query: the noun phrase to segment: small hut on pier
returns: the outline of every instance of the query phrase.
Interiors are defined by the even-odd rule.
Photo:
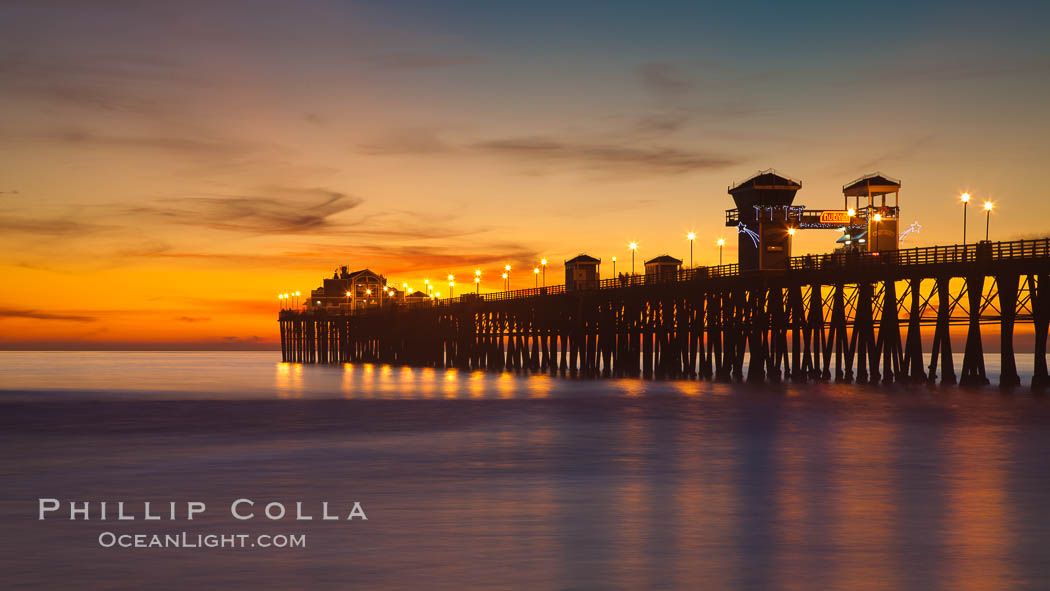
[[[564,262],[565,274],[565,290],[596,289],[599,285],[600,280],[599,273],[599,266],[602,260],[585,254],[580,254],[573,258]]]
[[[645,269],[646,281],[648,283],[655,281],[675,281],[682,264],[681,260],[665,254],[656,257],[644,262]]]

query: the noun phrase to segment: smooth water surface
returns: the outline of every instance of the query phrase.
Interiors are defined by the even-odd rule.
[[[0,353],[0,588],[449,589],[953,589],[1050,588],[1050,400],[1022,389],[790,384],[755,386],[694,381],[584,380],[366,365],[321,367],[281,364],[273,353],[106,353]],[[106,549],[96,541],[101,532],[306,533],[305,549]],[[69,521],[67,515],[37,521],[39,497],[97,501],[205,501],[209,513],[196,521]],[[322,500],[340,508],[362,502],[368,521],[239,521],[229,517],[228,504],[239,497],[304,505],[316,515]]]

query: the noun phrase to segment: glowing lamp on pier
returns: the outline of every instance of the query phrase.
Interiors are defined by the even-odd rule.
[[[986,231],[985,242],[989,241],[990,212],[993,208],[993,203],[990,201],[986,201],[984,204],[984,209],[986,212]]]
[[[795,228],[793,227],[789,227],[787,231],[788,235],[793,236],[795,233]]]

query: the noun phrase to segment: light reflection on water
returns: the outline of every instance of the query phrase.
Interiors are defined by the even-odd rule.
[[[0,394],[0,520],[6,528],[0,543],[1,586],[103,588],[342,588],[350,584],[383,589],[549,588],[698,589],[982,589],[1050,587],[1050,513],[1045,509],[1050,486],[1050,399],[1019,390],[855,386],[827,384],[749,386],[696,381],[588,380],[362,364],[316,367],[276,363],[272,356],[256,354],[135,354],[127,359],[111,353],[69,360],[45,354],[0,355],[6,390]],[[296,552],[116,551],[99,549],[94,539],[104,527],[136,531],[292,532],[309,534],[310,547]],[[204,500],[210,516],[200,523],[37,522],[35,500],[40,495],[77,499]],[[224,509],[240,495],[262,500],[362,502],[369,513],[367,524],[234,522]]]

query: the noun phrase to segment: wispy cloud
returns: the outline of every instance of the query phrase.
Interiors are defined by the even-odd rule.
[[[998,59],[988,56],[978,59],[951,58],[933,61],[929,60],[904,64],[896,64],[880,73],[879,79],[935,81],[962,81],[1022,74],[1044,74],[1050,71],[1050,59],[1019,60],[1015,59]]]
[[[416,127],[418,128],[397,129],[366,143],[361,146],[363,152],[370,155],[426,155],[450,152],[454,148],[440,138],[438,130],[431,128]]]
[[[668,62],[649,62],[638,67],[637,74],[644,88],[660,98],[677,98],[687,93],[694,88],[695,82],[677,66]]]
[[[49,217],[31,217],[0,214],[0,232],[11,234],[27,234],[47,236],[73,236],[82,235],[100,230],[105,226],[90,222],[80,221],[73,215],[64,215]]]
[[[19,53],[0,59],[0,77],[6,81],[1,94],[30,101],[35,103],[81,110],[93,110],[145,115],[158,115],[166,112],[173,106],[167,89],[198,81],[187,75],[184,69],[172,61],[137,55],[117,55],[113,54],[55,57],[41,52],[34,55]]]
[[[658,135],[663,135],[675,132],[687,126],[691,118],[689,113],[682,111],[657,113],[642,116],[635,122],[635,129],[641,136]]]
[[[212,319],[209,317],[202,317],[184,316],[180,316],[175,318],[176,321],[188,323],[193,323],[206,322]]]
[[[149,150],[178,153],[203,158],[213,158],[221,156],[237,156],[256,151],[261,147],[253,143],[237,140],[197,136],[185,137],[174,135],[120,135],[100,133],[84,129],[64,129],[39,134],[43,139],[74,146],[91,147],[122,148],[132,150]]]
[[[154,205],[128,208],[123,211],[125,215],[167,223],[254,234],[293,234],[316,231],[333,226],[332,217],[359,206],[363,199],[322,188],[274,188],[266,190],[264,195],[245,195],[179,198],[167,200],[164,205]]]
[[[31,309],[0,308],[0,319],[7,318],[13,318],[30,319],[52,321],[85,322],[95,322],[97,318],[90,316],[75,314],[65,314],[48,312]]]
[[[527,162],[580,167],[606,172],[644,174],[681,174],[704,169],[721,169],[737,164],[739,160],[729,156],[663,146],[646,147],[607,143],[577,143],[544,136],[533,136],[493,140],[476,144],[475,149],[490,154]]]
[[[476,56],[466,55],[451,55],[427,52],[402,51],[404,52],[394,52],[376,56],[371,61],[377,67],[389,69],[412,70],[429,69],[456,66],[479,62],[480,58]]]

